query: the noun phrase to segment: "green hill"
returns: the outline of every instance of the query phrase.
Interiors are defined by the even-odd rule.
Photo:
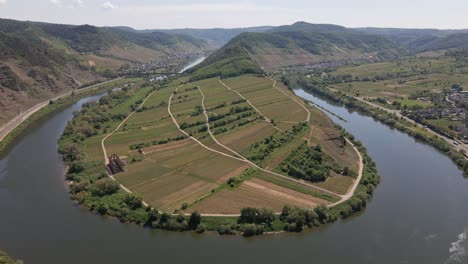
[[[216,47],[221,47],[235,37],[242,33],[255,32],[265,32],[270,30],[274,27],[268,26],[264,26],[260,27],[237,28],[229,29],[220,28],[206,29],[188,29],[190,28],[182,29],[158,30],[147,30],[142,32],[161,32],[171,34],[180,34],[194,37],[195,38],[204,40],[208,42],[212,45]]]
[[[338,60],[363,56],[371,56],[385,58],[393,58],[398,56],[401,51],[398,45],[381,36],[372,35],[335,25],[315,24],[310,24],[303,22],[299,22],[292,25],[274,28],[265,33],[243,33],[234,38],[219,50],[210,56],[206,61],[191,71],[197,73],[197,78],[217,76],[230,76],[247,72],[262,73],[262,69],[269,70],[285,66],[313,63],[328,60]]]
[[[151,33],[136,33],[116,28],[101,28],[88,25],[76,26],[0,19],[0,125],[6,122],[20,111],[24,110],[39,102],[78,87],[84,84],[109,77],[111,73],[126,64],[147,62],[164,58],[170,56],[183,58],[188,53],[204,53],[209,47],[208,43],[190,36],[174,35],[159,32]]]
[[[383,36],[400,45],[410,53],[416,53],[428,51],[434,51],[450,49],[459,49],[468,48],[468,29],[456,30],[423,29],[409,29],[387,28],[357,28],[356,30],[370,34],[373,34]]]

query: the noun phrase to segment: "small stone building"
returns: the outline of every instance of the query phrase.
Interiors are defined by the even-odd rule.
[[[116,154],[113,154],[109,156],[109,164],[106,165],[106,169],[109,175],[114,175],[119,173],[124,172],[124,168],[125,164]]]

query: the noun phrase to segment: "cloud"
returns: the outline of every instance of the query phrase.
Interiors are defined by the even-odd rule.
[[[7,0],[0,0],[0,6],[3,5],[5,5],[7,2]]]
[[[108,1],[102,4],[102,8],[110,10],[111,9],[115,9],[119,7],[109,1]]]
[[[79,7],[83,7],[84,5],[84,1],[82,0],[76,0],[74,6]]]
[[[61,1],[62,0],[50,0],[50,3],[58,7],[62,7],[63,5]]]

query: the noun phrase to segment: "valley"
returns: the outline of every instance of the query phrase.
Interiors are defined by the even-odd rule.
[[[6,212],[0,220],[0,247],[16,258],[43,263],[108,263],[151,263],[156,260],[183,262],[212,262],[216,256],[227,263],[238,261],[238,251],[246,252],[256,264],[268,261],[273,263],[315,261],[322,263],[342,263],[350,260],[361,263],[464,263],[466,252],[466,210],[468,166],[468,53],[467,30],[409,29],[361,27],[353,28],[330,24],[313,24],[299,21],[290,25],[231,28],[137,29],[121,26],[70,25],[0,19],[0,207]],[[109,1],[101,7],[110,13],[120,8]],[[0,260],[15,263],[11,257],[0,251]]]
[[[363,164],[364,149],[355,147],[353,142],[320,111],[304,103],[286,88],[273,80],[256,76],[246,75],[227,79],[214,78],[193,82],[186,82],[190,77],[172,80],[161,85],[150,85],[140,82],[128,89],[112,93],[100,99],[99,103],[86,105],[67,128],[60,142],[60,151],[71,168],[66,178],[70,181],[72,198],[98,212],[113,215],[124,221],[141,223],[145,218],[144,210],[156,210],[160,213],[177,216],[200,213],[203,219],[211,217],[220,218],[206,227],[208,231],[219,231],[219,225],[225,217],[242,217],[242,211],[247,208],[268,208],[278,214],[287,206],[299,206],[311,209],[329,206],[334,219],[359,209],[347,209],[350,203],[365,203],[378,180],[372,168]],[[102,159],[108,164],[114,155],[125,164],[122,169],[109,171],[112,180],[106,180]],[[108,193],[95,193],[95,188],[109,188],[117,183],[122,191],[113,190]],[[136,203],[127,209],[118,204],[121,199],[131,199]],[[282,230],[281,225],[268,225],[260,232]],[[178,225],[173,224],[169,226],[154,222],[155,227],[171,229]],[[230,228],[235,232],[244,229],[245,225]],[[373,183],[362,184],[362,177]],[[122,216],[122,209],[131,211]],[[279,111],[286,108],[289,112]]]

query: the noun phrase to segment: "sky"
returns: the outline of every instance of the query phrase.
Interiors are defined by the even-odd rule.
[[[468,0],[393,0],[389,1],[375,0],[268,0],[241,0],[237,1],[211,0],[196,1],[180,0],[163,1],[159,0],[0,0],[0,18],[5,18],[66,24],[89,24],[99,26],[128,26],[138,29],[205,28],[221,27],[226,28],[244,27],[268,25],[273,26],[289,24],[299,21],[336,24],[348,27],[382,27],[458,29],[468,28]]]

